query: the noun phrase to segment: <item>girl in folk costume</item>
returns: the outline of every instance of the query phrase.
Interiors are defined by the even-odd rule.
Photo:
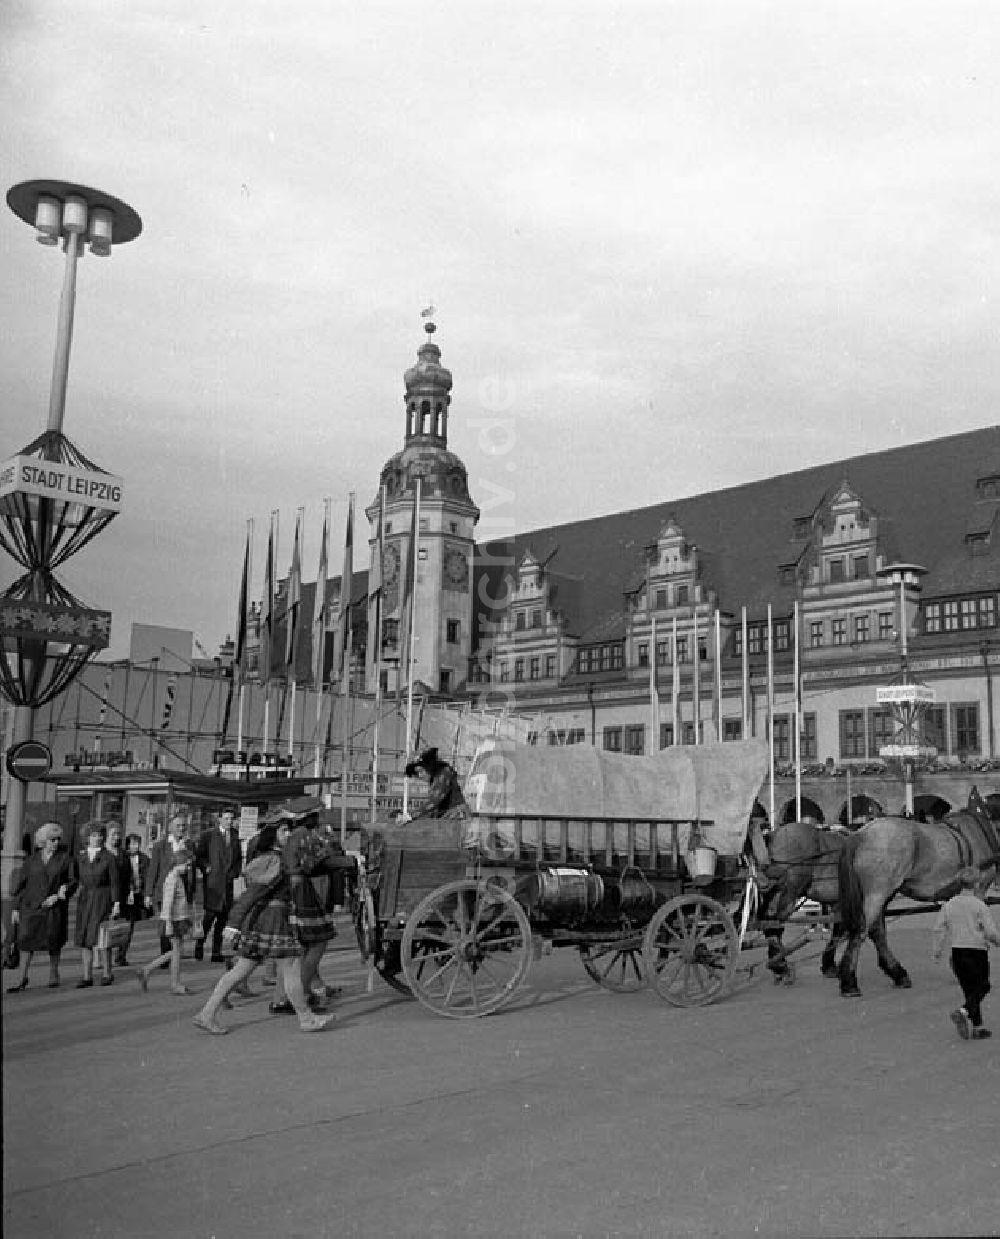
[[[116,859],[106,848],[106,830],[99,821],[93,821],[83,829],[88,843],[76,856],[76,877],[79,887],[74,943],[81,948],[83,976],[77,984],[78,989],[93,986],[93,961],[96,953],[102,968],[101,985],[111,985],[113,981],[111,952],[97,947],[100,925],[119,912],[119,873]]]
[[[35,834],[35,851],[27,858],[13,887],[14,907],[11,918],[18,931],[18,943],[23,955],[23,970],[21,980],[7,991],[11,993],[25,989],[28,984],[28,973],[33,953],[43,951],[49,954],[49,988],[56,988],[60,985],[59,964],[61,951],[68,939],[68,900],[75,890],[70,856],[61,848],[62,830],[58,823],[50,822],[41,826]]]
[[[171,865],[163,886],[161,936],[170,940],[170,949],[136,971],[142,988],[146,993],[150,974],[164,963],[169,961],[171,994],[185,995],[191,992],[181,980],[181,950],[184,937],[191,931],[193,923],[192,907],[195,885],[194,853],[185,846],[174,851]]]
[[[245,981],[260,963],[274,959],[280,967],[285,990],[298,1018],[301,1032],[320,1032],[333,1018],[316,1015],[310,1009],[302,983],[302,965],[303,947],[291,922],[293,906],[288,873],[281,855],[290,835],[290,822],[269,823],[262,829],[257,853],[244,870],[248,890],[232,905],[225,935],[233,940],[237,958],[233,967],[223,975],[205,1005],[193,1018],[196,1027],[213,1034],[225,1034],[228,1030],[218,1022],[219,1009],[228,1004],[228,995]]]

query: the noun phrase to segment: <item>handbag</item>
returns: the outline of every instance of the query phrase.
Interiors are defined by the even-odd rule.
[[[123,919],[104,921],[99,925],[97,947],[102,950],[114,950],[124,947],[128,943],[130,926],[128,921]]]
[[[17,969],[20,963],[20,949],[18,943],[16,926],[12,925],[9,931],[3,947],[2,958],[2,968]]]

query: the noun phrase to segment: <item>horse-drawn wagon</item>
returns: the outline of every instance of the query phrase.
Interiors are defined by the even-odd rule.
[[[576,949],[590,978],[608,989],[627,992],[650,984],[665,1001],[682,1006],[704,1005],[724,995],[732,981],[752,907],[753,867],[745,855],[749,814],[767,768],[767,746],[751,742],[669,749],[650,757],[625,757],[586,747],[503,746],[477,754],[465,784],[468,812],[460,816],[373,827],[365,841],[355,920],[362,953],[391,986],[410,992],[435,1013],[451,1017],[476,1017],[495,1011],[513,998],[536,956],[559,946]]]

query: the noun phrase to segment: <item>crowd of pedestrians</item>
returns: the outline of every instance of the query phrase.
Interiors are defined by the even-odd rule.
[[[247,842],[246,864],[233,810],[226,808],[196,835],[186,814],[175,812],[147,855],[137,834],[125,835],[119,822],[89,821],[67,845],[65,829],[54,821],[39,827],[13,888],[12,926],[21,952],[20,974],[8,993],[27,989],[33,956],[44,951],[49,957],[48,987],[59,988],[61,957],[69,939],[71,901],[76,898],[73,938],[80,951],[81,973],[77,988],[115,984],[115,969],[128,966],[136,923],[155,916],[160,948],[147,962],[131,964],[142,992],[148,992],[152,978],[161,969],[168,972],[169,992],[180,997],[191,993],[182,976],[185,944],[193,939],[193,958],[223,965],[218,984],[194,1020],[196,1027],[217,1035],[228,1031],[218,1020],[234,994],[253,997],[247,979],[262,966],[264,986],[273,986],[272,1014],[294,1013],[303,1032],[321,1031],[335,1018],[325,1012],[329,1000],[339,991],[323,982],[318,969],[327,946],[336,933],[335,910],[346,902],[354,861],[343,853],[332,832],[321,825],[322,802],[314,797],[299,797],[268,813],[258,833]],[[246,888],[237,900],[234,885],[242,877]]]

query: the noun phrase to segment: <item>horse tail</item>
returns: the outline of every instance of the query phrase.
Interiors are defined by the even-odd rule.
[[[861,842],[859,836],[855,835],[846,841],[841,851],[838,865],[840,922],[845,932],[851,935],[864,933],[864,916],[863,889],[855,867],[855,855]]]

